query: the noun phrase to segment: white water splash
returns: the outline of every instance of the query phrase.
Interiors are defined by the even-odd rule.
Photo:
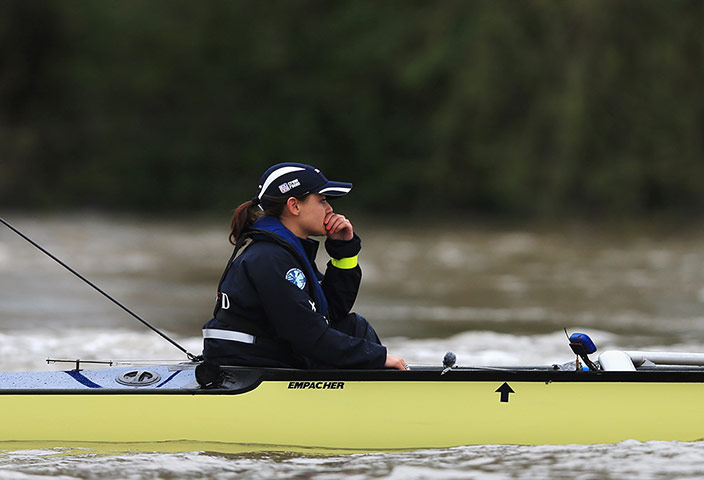
[[[29,370],[63,370],[67,368],[65,363],[51,364],[46,363],[47,358],[116,361],[140,361],[144,360],[161,361],[187,361],[186,356],[175,347],[152,332],[117,331],[109,330],[65,330],[59,334],[53,331],[37,331],[30,333],[26,331],[6,332],[0,333],[0,371]],[[200,355],[202,348],[202,339],[198,337],[187,338],[171,337],[193,354]]]
[[[33,370],[66,370],[66,364],[46,364],[46,358],[125,361],[187,361],[185,355],[172,345],[152,332],[142,332],[100,329],[67,329],[60,332],[49,330],[29,332],[24,330],[5,332],[0,332],[0,371]],[[457,366],[523,366],[561,364],[574,360],[564,331],[535,335],[518,335],[484,331],[468,331],[446,338],[411,339],[402,337],[387,338],[384,343],[392,354],[403,356],[410,364],[440,366],[445,353],[450,350],[457,355]],[[612,349],[633,349],[633,338],[603,331],[581,329],[590,335],[601,351]],[[638,349],[696,352],[704,352],[704,346],[696,343],[683,343],[672,345],[646,344],[639,345]],[[169,336],[193,354],[199,355],[202,350],[202,337],[180,337],[166,332]]]

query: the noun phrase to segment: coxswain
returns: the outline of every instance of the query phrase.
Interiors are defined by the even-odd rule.
[[[205,361],[223,365],[318,369],[376,369],[387,368],[407,370],[408,366],[402,358],[389,354],[371,325],[361,316],[351,311],[360,287],[361,273],[357,258],[362,243],[349,219],[333,210],[327,198],[346,196],[353,184],[329,181],[318,168],[298,163],[282,163],[270,167],[261,177],[256,195],[236,208],[232,219],[229,240],[235,247],[219,283],[213,318],[203,326]],[[318,244],[311,236],[326,236],[325,248],[330,257],[324,276],[318,269],[315,260]]]

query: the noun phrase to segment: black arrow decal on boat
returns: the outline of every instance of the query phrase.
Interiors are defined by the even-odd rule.
[[[514,393],[515,393],[513,389],[508,385],[509,384],[505,382],[494,392],[501,393],[500,402],[504,402],[508,403],[509,401],[509,394]]]

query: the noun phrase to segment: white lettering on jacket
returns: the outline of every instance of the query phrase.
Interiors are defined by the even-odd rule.
[[[230,303],[228,295],[226,293],[222,292],[221,295],[222,300],[221,301],[221,307],[226,310],[229,309],[230,305]]]

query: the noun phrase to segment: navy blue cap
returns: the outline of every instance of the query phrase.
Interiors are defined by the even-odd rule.
[[[254,201],[258,201],[263,205],[271,204],[273,200],[300,196],[310,193],[315,193],[331,197],[338,197],[346,195],[352,188],[352,183],[329,181],[320,170],[309,165],[298,163],[281,163],[271,167],[262,175]]]

